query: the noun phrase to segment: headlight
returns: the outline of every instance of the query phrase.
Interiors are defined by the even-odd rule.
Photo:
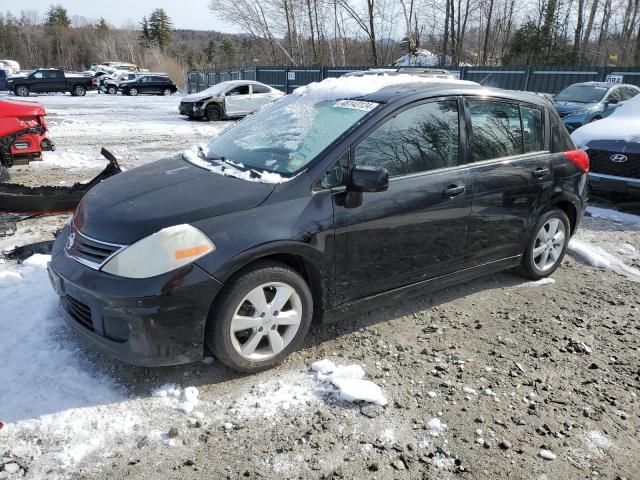
[[[579,110],[573,111],[568,113],[567,116],[579,115],[583,115],[588,113],[591,111],[587,109],[581,109],[583,110]]]
[[[189,225],[184,224],[166,228],[143,239],[126,248],[110,260],[103,266],[102,271],[118,276],[130,278],[146,278],[156,276],[174,270],[190,263],[215,250],[215,246],[201,231]]]

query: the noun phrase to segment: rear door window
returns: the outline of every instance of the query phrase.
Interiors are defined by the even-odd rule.
[[[252,85],[252,89],[254,94],[261,94],[268,93],[270,92],[269,88],[266,87],[262,85]]]
[[[544,150],[543,141],[543,113],[542,109],[535,107],[523,105],[520,105],[520,110],[522,126],[524,153],[536,152]]]
[[[458,106],[457,99],[431,102],[411,107],[399,113],[379,127],[355,148],[355,165],[380,166],[386,168],[390,176],[394,177],[454,166],[458,165],[459,133]]]
[[[517,155],[523,153],[522,134],[519,105],[512,103],[490,100],[469,100],[469,111],[473,134],[472,152],[474,161],[480,161]]]

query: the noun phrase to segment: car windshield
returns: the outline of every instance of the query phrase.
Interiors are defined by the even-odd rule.
[[[608,92],[609,88],[602,86],[574,85],[567,88],[555,96],[555,100],[558,101],[582,103],[593,103],[601,101],[605,94]]]
[[[233,126],[225,130],[216,138],[211,141],[203,152],[206,159],[213,161],[230,161],[248,168],[288,175],[297,172],[306,166],[320,153],[376,107],[378,103],[352,100],[330,100],[310,101],[291,95],[264,107]]]

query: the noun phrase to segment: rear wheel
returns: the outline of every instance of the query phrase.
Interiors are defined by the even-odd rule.
[[[81,85],[74,86],[72,93],[75,96],[85,96],[86,94],[86,89],[85,87]]]
[[[518,270],[522,275],[535,280],[547,277],[553,273],[560,264],[565,254],[570,237],[570,224],[567,216],[561,209],[554,209],[543,214],[535,226]]]
[[[30,92],[30,90],[28,86],[24,85],[20,85],[15,88],[14,93],[18,96],[24,97],[29,96]]]
[[[219,106],[217,105],[210,105],[206,108],[205,113],[205,115],[208,120],[212,121],[216,121],[221,119],[222,117],[222,112]]]
[[[131,87],[128,91],[128,95],[133,96],[137,96],[139,93],[138,89],[134,87]]]
[[[313,302],[310,290],[306,282],[296,271],[285,265],[278,262],[263,261],[258,263],[234,276],[223,289],[212,308],[207,324],[206,343],[220,361],[234,370],[245,372],[255,372],[271,368],[280,362],[301,345],[311,323],[313,308]]]

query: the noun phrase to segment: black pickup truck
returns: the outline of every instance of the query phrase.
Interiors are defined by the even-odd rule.
[[[47,92],[69,92],[74,96],[84,96],[88,90],[92,90],[96,88],[96,83],[95,78],[81,75],[65,74],[62,70],[56,69],[37,69],[23,76],[12,76],[7,79],[7,89],[12,91],[18,96],[26,97],[32,92],[36,93]]]

